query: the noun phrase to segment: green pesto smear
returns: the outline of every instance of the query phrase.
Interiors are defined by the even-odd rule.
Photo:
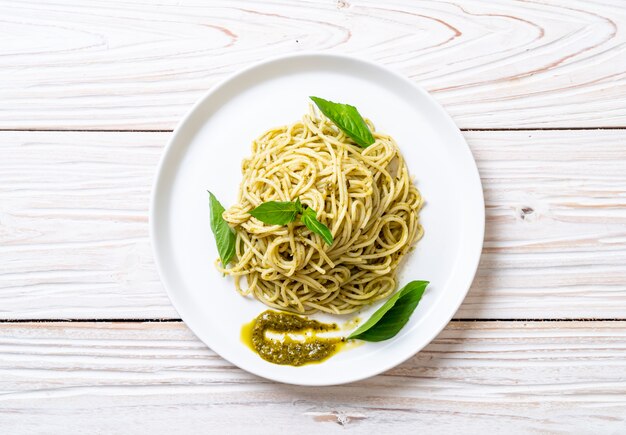
[[[319,337],[317,334],[321,333],[340,330],[336,324],[328,324],[289,313],[266,310],[242,328],[242,341],[246,344],[262,358],[274,364],[298,366],[323,361],[336,353],[343,344],[344,340],[340,337]],[[282,341],[267,336],[267,331],[283,335]],[[297,334],[304,337],[302,341],[291,338],[288,334]]]

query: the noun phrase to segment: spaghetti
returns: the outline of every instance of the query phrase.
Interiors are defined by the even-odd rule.
[[[237,290],[244,295],[252,295],[268,306],[287,311],[310,314],[319,311],[335,314],[351,313],[366,305],[389,296],[397,288],[396,271],[402,258],[422,235],[419,214],[423,199],[410,177],[404,160],[394,140],[390,136],[375,132],[372,122],[366,121],[375,138],[375,143],[364,149],[359,147],[330,121],[312,108],[300,122],[267,131],[253,142],[251,156],[243,161],[238,203],[226,211],[222,216],[236,231],[236,252],[232,267],[217,266],[224,274],[233,276]],[[297,198],[316,211],[318,220],[331,230],[335,241],[330,246],[299,221],[282,226],[265,224],[250,215],[249,211],[267,201],[293,201]]]

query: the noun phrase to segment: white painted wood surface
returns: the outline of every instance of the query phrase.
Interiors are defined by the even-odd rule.
[[[0,328],[0,427],[14,427],[13,433],[32,433],[46,429],[48,433],[275,433],[279,434],[339,432],[362,433],[482,433],[486,430],[511,433],[623,433],[626,423],[626,322],[453,322],[417,356],[383,375],[344,386],[317,388],[281,385],[258,378],[232,366],[203,346],[182,323],[101,323],[3,324]]]
[[[154,169],[169,133],[93,132],[0,132],[0,253],[3,265],[0,274],[0,318],[177,318],[156,273],[148,237],[148,200]],[[485,192],[487,222],[484,252],[474,284],[456,318],[623,318],[626,310],[626,130],[584,131],[495,131],[465,132],[479,167]]]
[[[626,5],[623,0],[377,1],[344,0],[306,1],[141,1],[0,1],[0,322],[0,429],[1,433],[294,433],[348,432],[355,433],[626,433]],[[447,108],[461,128],[488,131],[464,131],[480,169],[485,193],[487,226],[484,251],[476,279],[456,318],[482,321],[453,321],[432,344],[409,361],[383,375],[347,386],[306,388],[276,384],[242,372],[210,351],[180,322],[129,322],[133,319],[177,318],[159,281],[149,245],[147,219],[149,191],[156,163],[174,125],[199,96],[230,73],[267,57],[307,50],[353,54],[385,64],[425,87]],[[18,319],[47,319],[51,322],[22,322]],[[88,322],[94,318],[119,320],[115,322]]]
[[[326,0],[322,1],[159,1],[18,1],[0,1],[3,37],[0,47],[0,127],[10,129],[171,129],[196,99],[219,80],[243,66],[277,55],[307,50],[322,50],[361,56],[389,66],[424,86],[443,104],[462,128],[575,127],[626,126],[626,11],[623,0],[553,0],[545,2],[464,0],[459,2]]]

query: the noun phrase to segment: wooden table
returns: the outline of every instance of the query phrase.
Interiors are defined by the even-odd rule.
[[[160,1],[52,1],[0,2],[0,339],[0,427],[4,433],[259,433],[303,433],[341,431],[391,433],[528,433],[626,433],[626,4],[624,0],[460,1]],[[448,110],[465,134],[479,167],[485,192],[487,223],[483,256],[474,284],[454,320],[428,347],[404,364],[380,376],[345,386],[309,388],[281,385],[248,374],[221,359],[192,335],[171,305],[157,276],[148,238],[148,199],[157,161],[177,121],[204,92],[232,72],[267,57],[304,50],[319,50],[360,56],[384,64],[423,86]]]

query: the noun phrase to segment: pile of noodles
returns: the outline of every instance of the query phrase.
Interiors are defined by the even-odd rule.
[[[236,254],[231,267],[217,266],[223,273],[234,277],[237,290],[244,295],[251,295],[270,307],[300,313],[324,312],[338,314],[354,312],[363,306],[389,296],[397,288],[396,271],[403,257],[423,233],[418,218],[423,199],[410,178],[406,165],[394,140],[389,136],[376,132],[371,122],[366,121],[375,138],[375,143],[366,148],[359,147],[328,119],[311,108],[301,121],[291,125],[269,130],[253,142],[251,156],[243,161],[238,203],[223,213],[223,217],[236,231]],[[320,236],[312,232],[298,220],[285,226],[265,224],[250,215],[249,211],[267,201],[293,201],[297,198],[317,212],[317,219],[330,229],[334,238],[333,245],[327,245]]]

